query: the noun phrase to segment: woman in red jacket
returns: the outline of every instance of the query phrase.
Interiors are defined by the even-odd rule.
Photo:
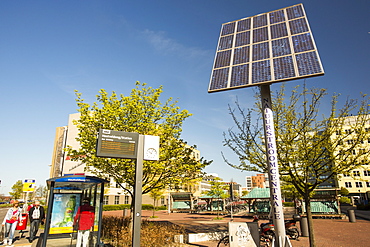
[[[83,201],[82,205],[79,207],[74,219],[74,226],[77,226],[78,231],[77,238],[77,242],[76,247],[80,247],[82,243],[82,247],[87,247],[88,245],[89,236],[90,232],[90,229],[92,229],[94,225],[95,213],[95,209],[94,207],[90,205],[90,199],[88,198],[84,198]]]

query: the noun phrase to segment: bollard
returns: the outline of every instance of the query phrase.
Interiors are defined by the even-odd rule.
[[[348,215],[349,219],[349,222],[354,222],[352,223],[356,222],[356,219],[354,210],[347,210]]]
[[[300,221],[301,235],[303,237],[308,237],[309,235],[308,226],[308,222],[307,217],[301,217]]]

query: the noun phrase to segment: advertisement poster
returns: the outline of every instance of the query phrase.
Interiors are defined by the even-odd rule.
[[[81,194],[54,194],[54,204],[53,206],[49,233],[52,234],[67,233],[71,233],[73,230],[73,226],[74,216],[76,215],[78,208],[80,205]]]

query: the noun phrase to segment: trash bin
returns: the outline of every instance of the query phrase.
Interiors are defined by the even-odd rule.
[[[349,219],[349,222],[356,222],[356,219],[354,210],[347,210],[348,215]]]
[[[300,221],[301,235],[303,237],[307,237],[309,236],[308,225],[308,221],[307,217],[301,217]]]
[[[23,213],[20,221],[17,225],[16,228],[16,230],[21,230],[21,231],[26,229],[27,225],[28,215],[29,214]]]

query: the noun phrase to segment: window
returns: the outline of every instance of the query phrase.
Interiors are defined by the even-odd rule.
[[[162,196],[161,199],[161,205],[164,205],[165,203],[165,197]]]
[[[358,170],[354,171],[353,172],[353,176],[360,176],[360,171],[356,171]]]
[[[362,182],[355,182],[357,188],[362,188],[363,186],[362,187]]]
[[[354,155],[356,155],[356,150],[354,148],[352,151],[353,156]]]
[[[351,182],[345,182],[345,187],[348,188],[352,188],[352,186]]]
[[[370,170],[364,170],[363,174],[364,172],[364,176],[370,176]]]
[[[347,139],[347,144],[350,145],[354,143],[355,142],[351,139],[349,139],[348,141]]]
[[[115,204],[119,204],[119,196],[115,196],[114,203]]]
[[[336,135],[341,135],[341,130],[336,130]]]
[[[108,196],[104,196],[103,201],[103,205],[108,205],[109,201],[109,197]]]
[[[366,187],[370,187],[370,182],[366,182]]]
[[[129,204],[129,196],[127,195],[125,195],[124,202],[124,204]]]
[[[350,177],[350,175],[348,174],[343,174],[344,177]]]
[[[345,132],[347,134],[351,134],[352,133],[351,129],[346,129]]]

